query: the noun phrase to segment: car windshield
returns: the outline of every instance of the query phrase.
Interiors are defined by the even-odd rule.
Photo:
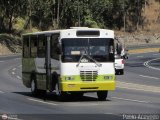
[[[62,61],[65,62],[78,62],[82,54],[83,55],[87,55],[91,57],[95,60],[100,62],[111,61],[112,61],[113,57],[113,39],[101,38],[65,38],[67,39],[62,39],[62,53],[63,51],[62,57]],[[90,62],[92,62],[91,60]]]

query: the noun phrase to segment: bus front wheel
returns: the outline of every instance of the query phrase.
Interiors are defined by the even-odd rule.
[[[107,97],[108,93],[108,91],[99,91],[97,92],[98,100],[103,101],[105,101]]]

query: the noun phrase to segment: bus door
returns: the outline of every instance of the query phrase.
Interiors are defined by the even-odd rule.
[[[46,71],[46,90],[52,91],[55,90],[55,86],[58,82],[58,74],[60,74],[59,67],[60,67],[59,63],[59,59],[60,49],[58,44],[59,44],[58,42],[59,34],[50,34],[46,36],[46,55],[45,59]]]
[[[50,35],[46,35],[46,40],[47,38],[46,43],[46,53],[45,60],[46,74],[46,90],[50,90],[51,88],[51,83],[50,85],[51,81],[51,49],[50,51],[51,47],[50,43],[51,41],[51,35],[49,34]]]

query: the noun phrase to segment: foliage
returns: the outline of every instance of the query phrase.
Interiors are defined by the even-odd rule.
[[[14,19],[13,24],[13,29],[15,29],[22,30],[24,28],[25,24],[25,19],[21,18],[22,17],[18,17]]]
[[[13,35],[9,34],[0,34],[0,44],[5,46],[13,53],[15,53],[20,52],[21,48],[21,46],[22,42],[20,37],[18,36]]]
[[[104,28],[117,29],[122,30],[120,29],[124,28],[124,24],[129,28],[139,29],[139,26],[143,25],[143,16],[141,15],[144,4],[149,0],[26,0],[0,0],[0,33],[5,32],[6,32],[10,33],[16,31],[14,30],[19,30],[19,31],[28,29],[32,30],[35,29],[44,30],[62,28],[68,28],[71,26],[82,26],[97,27]]]

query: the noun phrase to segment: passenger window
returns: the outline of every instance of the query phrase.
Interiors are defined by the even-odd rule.
[[[59,34],[53,34],[51,38],[51,58],[58,60],[59,58],[59,54],[58,53],[59,49],[58,45],[59,43],[58,39],[59,41]]]
[[[29,36],[24,36],[23,39],[23,57],[26,58],[30,57],[30,53],[29,44]]]
[[[37,35],[34,35],[30,37],[30,41],[31,51],[31,57],[33,57],[33,58],[37,57]]]
[[[41,58],[45,58],[45,52],[46,54],[45,49],[46,44],[45,39],[45,35],[39,35],[38,38],[38,57]]]

